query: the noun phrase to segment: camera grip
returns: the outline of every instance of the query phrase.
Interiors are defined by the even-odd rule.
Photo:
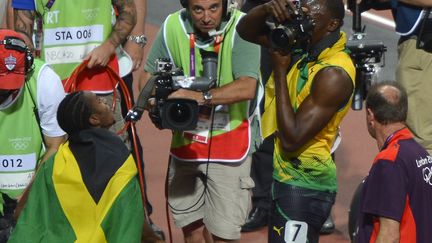
[[[128,112],[125,118],[126,121],[130,121],[135,122],[141,119],[143,113],[147,105],[148,100],[152,97],[151,96],[152,92],[155,86],[155,82],[156,78],[157,77],[153,76],[148,81],[145,86],[140,93],[140,94],[134,107],[130,110]]]

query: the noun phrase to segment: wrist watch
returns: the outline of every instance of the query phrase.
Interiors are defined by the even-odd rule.
[[[209,105],[211,102],[213,97],[211,93],[209,91],[205,91],[201,94],[203,95],[204,103],[205,105]]]
[[[146,45],[147,41],[147,37],[143,34],[144,35],[131,35],[127,36],[127,40],[130,41],[132,41],[137,44],[142,48]]]

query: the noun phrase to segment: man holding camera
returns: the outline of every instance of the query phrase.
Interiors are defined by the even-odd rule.
[[[272,192],[273,200],[269,228],[269,242],[318,242],[320,229],[329,214],[335,199],[337,189],[335,164],[331,156],[331,148],[342,119],[349,109],[354,86],[355,68],[346,50],[346,35],[339,30],[343,23],[344,7],[342,0],[316,0],[302,1],[294,3],[288,0],[275,0],[252,9],[240,22],[237,28],[242,38],[272,49],[273,73],[266,87],[266,104],[263,119],[263,137],[276,134],[274,157],[273,188]],[[273,18],[274,24],[269,26],[268,22]]]
[[[226,242],[238,242],[240,238],[240,231],[249,211],[250,199],[250,190],[254,185],[250,175],[250,155],[257,145],[253,139],[259,130],[253,110],[257,102],[250,102],[255,99],[259,76],[259,46],[245,41],[238,36],[235,27],[243,14],[231,6],[232,1],[222,0],[182,0],[180,2],[184,8],[168,16],[158,34],[150,51],[145,68],[148,80],[149,73],[155,73],[157,66],[154,62],[160,58],[166,58],[172,61],[174,68],[182,69],[186,76],[194,78],[205,76],[201,60],[201,50],[215,52],[217,56],[217,72],[216,85],[208,90],[201,91],[181,88],[171,93],[168,98],[190,99],[200,105],[200,110],[206,110],[210,112],[198,114],[199,120],[197,129],[185,131],[174,131],[171,147],[171,159],[169,175],[169,187],[168,200],[176,225],[182,228],[186,242]]]

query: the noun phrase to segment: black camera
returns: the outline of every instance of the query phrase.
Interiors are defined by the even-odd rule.
[[[300,6],[297,6],[297,10],[298,14],[293,14],[292,19],[283,23],[276,25],[273,21],[269,21],[270,30],[269,39],[272,47],[276,49],[282,50],[288,52],[298,49],[306,50],[308,44],[309,44],[315,24],[312,18],[308,15],[303,12]]]
[[[363,102],[367,95],[369,88],[372,83],[376,82],[375,78],[377,73],[379,69],[385,65],[384,58],[384,52],[387,50],[382,41],[372,40],[362,40],[355,39],[347,41],[347,47],[350,51],[350,55],[355,65],[356,69],[356,75],[355,88],[353,97],[352,106],[351,106],[353,110],[361,110],[363,106]]]
[[[348,0],[348,7],[353,14],[352,19],[352,26],[353,34],[347,43],[347,47],[350,51],[350,55],[355,65],[356,69],[355,86],[353,99],[351,108],[354,110],[361,110],[363,106],[363,102],[367,95],[369,88],[372,83],[376,82],[376,75],[380,68],[385,66],[385,58],[384,54],[387,49],[382,41],[374,40],[366,40],[365,27],[362,27],[361,20],[361,13],[371,8],[382,9],[388,8],[388,6],[377,3],[373,0],[366,0],[359,4],[354,0]]]
[[[416,44],[416,47],[430,53],[432,53],[432,20],[430,14],[431,16],[431,8],[428,8],[423,18],[418,31],[419,32]]]
[[[198,104],[195,100],[189,99],[168,99],[168,96],[173,92],[181,88],[202,92],[207,91],[216,86],[217,74],[217,53],[202,50],[200,51],[202,59],[203,72],[201,77],[187,77],[184,75],[182,70],[174,69],[172,63],[167,60],[158,60],[157,66],[159,70],[154,74],[155,78],[155,94],[156,104],[149,112],[151,118],[154,124],[161,129],[168,129],[180,131],[191,130],[195,129],[197,125],[199,108]]]

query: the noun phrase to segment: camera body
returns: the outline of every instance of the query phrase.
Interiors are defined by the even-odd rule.
[[[361,18],[361,13],[371,8],[380,9],[386,9],[391,7],[388,2],[381,2],[374,0],[363,0],[360,4],[356,2],[356,0],[347,0],[348,9],[353,13],[352,20],[352,27],[353,33],[350,39],[347,43],[347,48],[351,51],[350,55],[356,67],[356,75],[354,95],[352,105],[352,110],[361,110],[363,106],[363,102],[367,95],[369,88],[373,82],[376,82],[376,75],[380,68],[385,66],[384,54],[387,49],[382,41],[374,40],[366,40],[365,27],[362,27]]]
[[[301,49],[305,50],[309,44],[315,24],[313,20],[310,16],[306,14],[302,11],[301,7],[298,6],[297,9],[298,14],[293,14],[292,19],[283,23],[277,25],[272,21],[267,21],[270,28],[269,39],[272,47],[286,52],[291,52],[296,49]]]
[[[355,65],[356,69],[356,77],[354,94],[352,104],[352,110],[361,110],[363,106],[363,102],[367,95],[370,86],[375,82],[376,74],[380,68],[385,66],[384,52],[386,51],[386,47],[382,41],[357,39],[347,41],[347,47],[350,51],[350,55]]]
[[[168,96],[175,91],[182,88],[202,92],[207,91],[216,86],[217,74],[217,53],[201,50],[203,69],[203,76],[199,77],[189,77],[185,76],[182,70],[177,69],[173,69],[173,65],[170,60],[162,59],[157,59],[157,72],[153,74],[155,77],[155,99],[156,103],[149,113],[154,124],[161,129],[169,129],[179,131],[192,130],[196,128],[198,120],[199,105],[195,100],[183,98],[168,99]]]

